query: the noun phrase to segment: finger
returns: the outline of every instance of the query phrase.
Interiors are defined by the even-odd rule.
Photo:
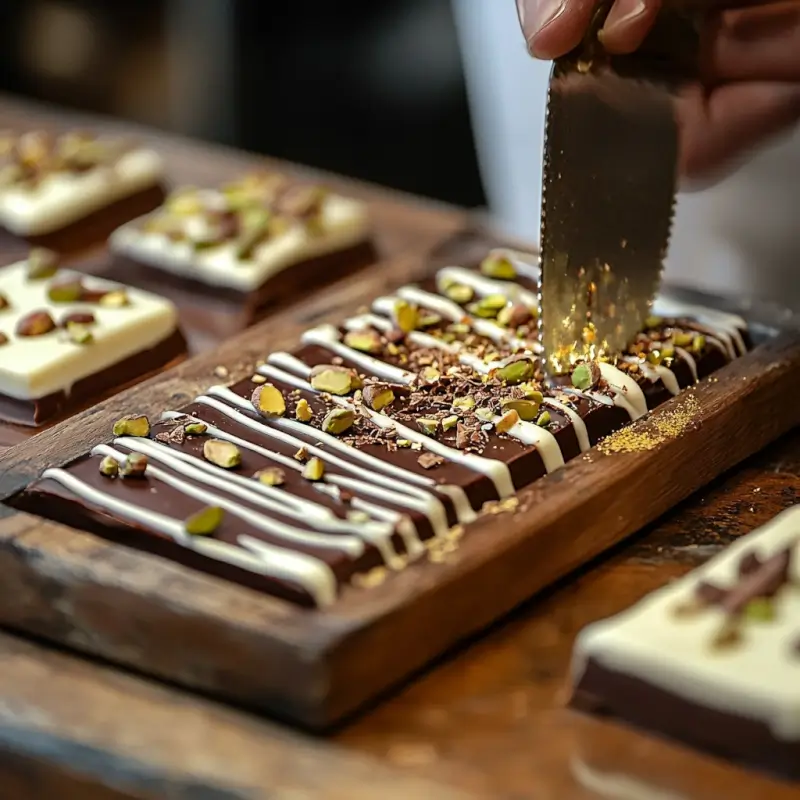
[[[749,82],[724,85],[706,95],[701,87],[696,86],[686,89],[679,102],[678,111],[681,130],[681,149],[680,166],[681,174],[690,178],[701,178],[720,171],[751,149],[800,120],[800,84],[782,83]]]
[[[517,0],[518,14],[529,49],[533,56],[544,59],[554,59],[567,53],[579,44],[588,27],[597,4],[596,0]]]
[[[703,34],[702,48],[704,71],[711,81],[800,81],[800,4],[794,2],[781,2],[768,6],[740,11],[731,11],[716,15],[710,20]]]
[[[623,54],[632,52],[640,46],[652,27],[662,4],[661,0],[616,0],[609,13],[600,34],[603,45],[610,53]]]

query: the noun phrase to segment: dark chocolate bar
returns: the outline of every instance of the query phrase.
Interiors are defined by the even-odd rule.
[[[404,287],[338,327],[327,325],[306,332],[294,353],[272,353],[250,378],[225,386],[213,386],[188,406],[168,413],[157,424],[143,418],[120,420],[112,444],[99,445],[91,454],[62,469],[49,469],[14,502],[23,507],[47,510],[49,516],[306,605],[326,606],[335,600],[342,583],[372,581],[377,572],[399,568],[460,533],[488,503],[512,503],[516,491],[554,470],[709,372],[746,351],[746,325],[737,317],[669,305],[670,319],[649,319],[649,328],[616,363],[577,362],[572,373],[551,386],[542,381],[536,335],[535,274],[530,263],[518,269],[507,255],[494,253],[476,270],[446,267],[430,284]]]

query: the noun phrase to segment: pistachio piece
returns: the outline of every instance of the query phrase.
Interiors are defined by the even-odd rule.
[[[51,283],[47,290],[47,295],[49,300],[54,303],[66,303],[75,302],[81,299],[84,289],[82,282],[80,278],[72,278],[74,279],[65,280]]]
[[[586,362],[576,366],[572,373],[571,378],[572,385],[581,391],[586,391],[596,386],[601,377],[599,365],[595,362]]]
[[[300,398],[297,402],[295,409],[295,415],[296,419],[302,422],[310,422],[313,417],[313,412],[309,404],[305,398]]]
[[[678,333],[673,336],[673,342],[674,346],[684,348],[692,345],[694,337],[692,333]]]
[[[488,277],[500,280],[513,280],[518,276],[514,266],[508,258],[494,254],[486,257],[482,262],[480,266],[480,272]]]
[[[522,421],[532,421],[536,419],[539,413],[539,403],[526,399],[506,398],[500,401],[503,411],[515,410]]]
[[[395,394],[391,388],[378,384],[369,384],[363,388],[362,399],[364,404],[373,410],[380,411],[395,401]]]
[[[130,300],[126,290],[124,289],[117,289],[102,294],[99,299],[100,307],[117,309],[129,306],[130,304]]]
[[[399,448],[406,449],[411,448],[412,444],[411,440],[405,439],[396,439],[396,444]]]
[[[0,310],[4,310],[10,307],[10,304],[7,298],[1,292],[0,295]]]
[[[168,211],[179,216],[186,216],[198,213],[204,208],[196,188],[188,187],[172,193],[167,199],[165,205]]]
[[[448,326],[447,330],[457,336],[462,335],[468,335],[470,332],[470,326],[465,323],[453,323]]]
[[[543,393],[533,384],[526,383],[519,385],[519,389],[523,391],[525,398],[538,404],[542,403],[544,398]]]
[[[58,254],[50,250],[43,248],[32,248],[28,257],[26,269],[26,276],[28,280],[41,280],[53,277],[57,273],[60,260]]]
[[[354,411],[344,408],[337,408],[330,411],[325,417],[322,423],[322,430],[326,433],[334,435],[340,435],[348,430],[353,424],[355,420],[355,415]]]
[[[770,597],[756,597],[749,601],[744,608],[744,617],[755,622],[768,622],[775,619],[775,606]]]
[[[18,336],[23,337],[29,337],[43,335],[55,329],[55,323],[50,315],[47,311],[34,311],[24,316],[18,320],[15,330]]]
[[[306,462],[308,459],[308,451],[305,446],[301,446],[299,450],[293,456],[295,460],[302,462]]]
[[[425,434],[429,436],[434,436],[438,429],[439,424],[438,419],[422,417],[417,420],[417,424],[420,430]]]
[[[499,311],[507,306],[509,302],[508,298],[502,294],[492,294],[482,298],[478,302],[482,308],[494,311]]]
[[[268,486],[275,487],[283,485],[285,482],[285,475],[284,471],[276,467],[271,467],[257,471],[254,476],[261,484]]]
[[[442,427],[445,432],[451,429],[456,427],[460,420],[457,415],[451,415],[446,417],[442,421]]]
[[[701,334],[694,337],[692,344],[692,351],[697,353],[701,352],[705,348],[706,344],[706,337]]]
[[[539,417],[536,421],[536,424],[541,427],[547,427],[551,422],[551,417],[549,411],[545,410]]]
[[[532,315],[526,306],[518,304],[508,305],[500,309],[497,318],[498,323],[511,329],[515,329],[527,323],[532,319]]]
[[[479,408],[475,411],[475,415],[480,419],[485,422],[492,422],[495,416],[494,412],[489,408]]]
[[[207,425],[201,422],[192,422],[185,425],[183,430],[186,435],[196,435],[194,436],[204,435],[207,431]]]
[[[229,469],[237,467],[241,464],[241,453],[238,447],[232,443],[221,439],[209,439],[204,442],[203,451],[204,457],[210,462],[224,469]]]
[[[144,454],[136,453],[131,453],[126,456],[125,462],[119,468],[119,474],[124,478],[140,478],[144,477],[148,466],[148,459]]]
[[[400,299],[394,303],[393,312],[394,321],[397,326],[405,335],[417,329],[419,316],[418,308],[404,300]]]
[[[112,456],[105,456],[101,461],[99,467],[99,472],[106,477],[116,477],[119,473],[119,464]]]
[[[438,325],[442,322],[442,317],[435,313],[428,312],[424,313],[421,313],[418,319],[418,328],[429,328]]]
[[[511,409],[505,412],[495,423],[495,428],[498,433],[506,433],[510,430],[520,421],[520,417],[516,410]]]
[[[433,383],[439,380],[442,374],[435,368],[431,366],[426,366],[419,373],[420,378],[426,383]]]
[[[93,342],[93,335],[87,326],[77,323],[72,323],[72,322],[67,325],[67,335],[72,343],[80,345],[85,345]]]
[[[70,324],[76,324],[86,326],[92,325],[96,323],[96,319],[92,313],[88,312],[71,312],[63,316],[60,321],[59,326],[64,329],[68,328]]]
[[[305,479],[312,481],[318,481],[322,479],[325,469],[323,460],[313,456],[308,462],[305,467],[302,474]]]
[[[148,417],[143,415],[136,416],[126,416],[116,421],[113,427],[113,435],[118,437],[125,436],[129,436],[143,438],[149,435],[151,428]]]
[[[464,396],[466,397],[455,398],[452,403],[453,407],[463,411],[469,411],[473,409],[476,404],[474,399],[469,396]]]
[[[236,244],[236,256],[238,260],[243,261],[252,258],[257,247],[270,237],[270,226],[271,216],[265,209],[263,214],[258,214],[262,209],[249,211],[243,220],[243,229]]]
[[[310,372],[310,383],[315,390],[328,393],[333,395],[342,396],[347,394],[356,388],[353,372],[346,368],[333,365],[319,365]]]
[[[652,315],[645,318],[644,324],[646,329],[653,329],[662,326],[663,322],[663,318],[656,316]]]
[[[280,390],[270,383],[266,383],[257,387],[253,392],[251,396],[251,402],[257,412],[262,416],[266,418],[272,418],[281,417],[285,414],[286,410],[285,400]]]
[[[529,358],[522,357],[510,361],[496,371],[495,376],[501,380],[509,384],[518,384],[530,380],[534,375],[535,370],[533,362]]]
[[[348,331],[344,337],[344,345],[358,351],[374,354],[379,353],[382,349],[382,345],[381,338],[375,330],[369,329]]]
[[[463,284],[453,283],[444,290],[445,296],[452,301],[460,305],[465,305],[473,299],[474,295],[474,291],[471,286]]]
[[[483,305],[479,302],[474,302],[467,305],[466,309],[471,315],[485,319],[491,319],[496,317],[498,312],[497,310]]]
[[[217,506],[206,506],[188,517],[184,522],[184,528],[187,533],[197,536],[209,535],[214,533],[222,523],[225,514],[224,509]]]

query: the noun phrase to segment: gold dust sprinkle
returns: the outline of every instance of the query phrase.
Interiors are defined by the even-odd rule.
[[[687,431],[693,422],[699,406],[694,396],[689,396],[676,407],[641,423],[620,430],[603,439],[598,445],[600,452],[609,455],[617,453],[633,453],[653,450],[664,442],[677,438]]]

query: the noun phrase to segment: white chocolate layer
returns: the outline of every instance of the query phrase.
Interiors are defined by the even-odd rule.
[[[0,311],[0,331],[9,338],[9,343],[0,346],[0,393],[21,400],[33,400],[61,390],[68,392],[77,381],[108,368],[139,352],[152,348],[169,337],[178,327],[177,311],[171,302],[147,292],[125,288],[131,305],[121,308],[106,308],[96,303],[52,303],[46,295],[52,279],[29,281],[26,276],[26,262],[20,262],[0,269],[0,291],[12,305]],[[14,332],[19,319],[38,309],[48,311],[57,324],[67,313],[87,311],[94,315],[96,323],[90,327],[94,341],[81,345],[71,342],[62,329],[38,336],[20,337]],[[107,291],[120,288],[119,284],[84,275],[83,282],[87,288]],[[78,274],[62,269],[58,274],[59,279]]]
[[[574,684],[578,684],[589,659],[604,668],[634,677],[686,700],[728,714],[765,723],[777,739],[793,741],[800,739],[800,653],[795,649],[800,637],[800,516],[800,504],[780,514],[769,523],[743,537],[699,569],[653,593],[632,608],[612,618],[590,625],[580,633],[575,646],[572,668]],[[727,617],[722,609],[715,606],[681,617],[674,612],[676,605],[692,599],[697,583],[706,580],[724,588],[736,585],[739,560],[750,550],[766,558],[789,546],[794,546],[790,577],[795,583],[783,587],[775,599],[774,622],[743,621],[742,642],[716,651],[711,644]]]
[[[196,280],[209,285],[229,288],[244,292],[254,291],[276,274],[301,262],[353,246],[367,239],[369,230],[367,211],[364,203],[339,196],[329,196],[324,203],[321,216],[322,232],[311,234],[301,225],[295,225],[257,247],[252,258],[240,261],[236,256],[236,243],[230,242],[197,252],[189,241],[173,241],[161,233],[142,231],[142,224],[150,215],[123,226],[112,235],[110,242],[111,250],[153,268]]]
[[[80,173],[56,172],[46,177],[36,187],[13,186],[0,191],[0,224],[13,234],[21,236],[43,235],[59,230],[115,202],[156,185],[161,181],[163,174],[162,158],[153,151],[141,149],[126,153],[113,165],[105,165]]]

